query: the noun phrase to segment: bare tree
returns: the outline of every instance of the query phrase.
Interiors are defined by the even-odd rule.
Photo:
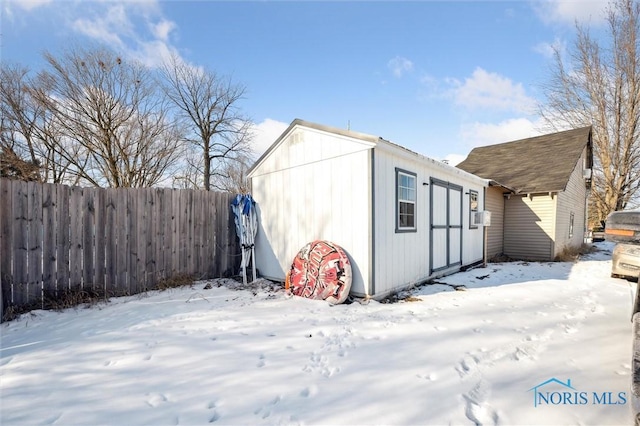
[[[170,120],[168,110],[149,70],[137,62],[128,62],[107,49],[73,49],[67,51],[60,59],[47,52],[45,57],[50,69],[41,73],[36,90],[38,101],[53,113],[55,123],[65,137],[56,144],[56,154],[72,165],[71,169],[83,182],[96,186],[125,187],[146,187],[158,184],[168,177],[169,172],[181,155],[181,129]]]
[[[637,193],[640,185],[640,4],[636,0],[616,0],[607,10],[608,45],[592,37],[586,27],[577,24],[577,39],[568,59],[564,59],[560,51],[556,49],[551,81],[545,86],[546,104],[541,106],[541,113],[547,124],[553,129],[592,125],[595,160],[592,203],[598,221],[605,219],[610,212],[624,209]]]
[[[58,147],[64,144],[64,135],[60,130],[61,126],[56,122],[56,117],[37,98],[39,80],[30,78],[28,69],[23,67],[3,64],[0,68],[0,148],[1,174],[25,180],[34,180],[44,182],[78,184],[77,174],[70,171],[71,164],[60,155]]]
[[[227,177],[226,173],[250,153],[251,131],[251,122],[242,113],[238,105],[245,93],[244,87],[235,84],[228,78],[219,76],[214,72],[192,67],[173,55],[162,67],[162,72],[165,82],[165,92],[179,112],[179,116],[183,119],[190,130],[190,135],[187,139],[191,146],[196,148],[199,158],[189,158],[188,170],[182,182],[188,182],[196,187],[201,186],[210,191],[220,176]]]
[[[215,175],[213,176],[212,187],[218,190],[238,194],[245,194],[250,192],[249,182],[247,178],[247,173],[251,165],[251,158],[247,156],[238,156],[235,161],[224,163],[221,169],[216,171]]]
[[[2,65],[0,69],[0,176],[33,181],[41,181],[42,177],[37,145],[37,137],[34,127],[38,119],[39,111],[29,97],[28,69],[17,66]]]

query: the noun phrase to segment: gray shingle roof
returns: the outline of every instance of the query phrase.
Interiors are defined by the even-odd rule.
[[[457,167],[515,190],[518,193],[529,193],[556,192],[564,190],[585,146],[589,146],[589,155],[591,151],[591,126],[582,128],[529,138],[495,145],[474,148],[464,161],[460,163]]]

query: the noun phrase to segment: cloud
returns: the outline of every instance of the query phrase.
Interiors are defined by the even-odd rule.
[[[406,73],[413,71],[413,62],[406,58],[399,56],[397,56],[388,61],[387,66],[391,71],[396,78],[400,78]]]
[[[482,109],[507,110],[516,111],[524,113],[530,113],[535,104],[535,100],[526,95],[524,87],[519,83],[515,83],[510,79],[495,73],[488,72],[481,68],[476,68],[471,77],[467,78],[463,82],[453,79],[448,80],[453,87],[452,91],[455,104],[471,109]]]
[[[606,15],[605,10],[609,0],[588,0],[584,1],[568,0],[547,0],[545,1],[539,1],[531,2],[532,7],[536,13],[543,22],[548,24],[555,23],[567,24],[573,26],[576,21],[584,24],[589,23],[598,25],[604,23]]]
[[[72,29],[78,33],[104,44],[113,49],[138,60],[147,66],[158,67],[169,55],[178,53],[177,48],[171,44],[171,35],[178,28],[175,23],[163,17],[157,1],[148,1],[124,2],[100,2],[90,3],[93,7],[89,16],[72,19]]]
[[[133,25],[128,16],[123,4],[111,6],[104,15],[93,18],[83,18],[75,19],[72,24],[72,29],[85,36],[105,44],[114,49],[121,49],[124,47],[123,36],[131,36],[133,32]]]
[[[156,38],[163,41],[168,41],[170,33],[177,27],[174,22],[163,19],[156,24],[152,26],[152,31]]]
[[[526,118],[515,118],[496,123],[482,123],[476,122],[464,125],[460,132],[461,139],[464,145],[470,148],[495,144],[517,140],[540,135],[541,123],[538,121],[532,121]]]
[[[15,0],[10,3],[12,3],[18,6],[27,11],[30,11],[34,9],[49,3],[52,3],[53,0]]]
[[[553,42],[544,42],[540,43],[533,47],[533,50],[548,59],[550,59],[554,57],[556,51],[558,51],[563,57],[566,52],[567,48],[567,44],[565,40],[561,40],[560,38],[556,37]]]
[[[290,124],[268,118],[267,118],[260,123],[253,126],[253,149],[255,153],[255,159],[259,158],[275,141],[284,131]]]

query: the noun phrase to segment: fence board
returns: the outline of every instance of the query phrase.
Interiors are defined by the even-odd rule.
[[[57,185],[49,184],[44,184],[42,194],[43,239],[43,251],[42,255],[43,259],[43,292],[46,294],[55,294],[56,282],[56,260],[57,255],[56,250],[56,209],[57,207],[56,200]]]
[[[172,220],[171,227],[171,276],[178,275],[179,263],[179,225],[180,209],[179,204],[181,191],[176,191],[172,191],[171,208],[172,213],[171,220]]]
[[[166,277],[166,258],[165,254],[166,224],[166,205],[165,203],[167,191],[159,189],[155,190],[156,202],[154,212],[154,231],[157,239],[156,243],[154,256],[156,261],[156,275],[153,280],[153,287],[155,288],[158,282]]]
[[[106,234],[106,201],[107,191],[97,189],[93,190],[94,198],[95,215],[94,220],[95,227],[94,238],[94,242],[95,246],[94,251],[95,255],[94,262],[93,290],[100,294],[107,295],[105,277],[106,271],[105,267],[106,257],[106,249],[107,241],[111,241],[111,236]]]
[[[164,255],[164,271],[162,279],[168,279],[172,274],[172,260],[173,238],[173,226],[174,222],[173,217],[172,203],[174,191],[163,191],[164,196],[163,203],[164,227],[163,253]]]
[[[106,212],[105,219],[105,280],[106,284],[109,289],[108,296],[114,295],[114,290],[117,286],[117,268],[116,270],[118,248],[116,228],[117,204],[118,202],[116,189],[108,189],[105,193]]]
[[[71,187],[70,196],[70,206],[69,210],[70,222],[70,236],[69,267],[70,272],[69,281],[69,287],[73,290],[81,289],[83,286],[82,279],[83,275],[82,271],[83,251],[83,188],[79,187]]]
[[[69,289],[69,278],[70,274],[69,261],[70,239],[70,218],[69,214],[70,192],[70,187],[64,186],[58,186],[56,193],[57,214],[56,215],[56,247],[57,257],[56,268],[57,266],[56,276],[57,284],[55,297],[59,297],[62,292]]]
[[[13,239],[13,280],[12,284],[13,300],[16,305],[23,305],[28,303],[28,290],[27,286],[28,278],[28,220],[27,216],[28,206],[28,197],[27,182],[14,181],[13,186],[13,210],[12,212],[14,232]]]
[[[3,202],[0,206],[0,290],[1,297],[0,302],[0,318],[4,318],[4,313],[6,308],[13,303],[11,286],[13,281],[12,262],[13,241],[12,198],[12,181],[5,179],[0,179],[0,196]]]
[[[187,230],[189,217],[188,216],[188,190],[179,192],[179,214],[178,223],[179,227],[178,238],[179,262],[178,271],[179,274],[187,274],[187,249],[186,247],[188,239]]]
[[[221,277],[237,259],[236,253],[226,253],[236,249],[235,231],[229,231],[229,209],[230,195],[214,192],[152,188],[144,189],[109,189],[70,187],[61,185],[30,183],[0,179],[0,240],[1,316],[8,306],[25,306],[29,303],[44,303],[43,292],[49,297],[61,297],[61,291],[82,288],[95,290],[108,296],[132,294],[156,287],[159,280],[187,274],[200,278]]]
[[[28,233],[28,245],[27,250],[28,256],[28,271],[27,294],[27,299],[29,303],[40,303],[42,309],[42,242],[43,238],[42,234],[43,230],[42,219],[43,215],[42,194],[42,184],[35,182],[27,182],[28,198],[28,202],[27,219],[29,228]]]
[[[156,200],[154,196],[155,191],[151,188],[145,189],[144,200],[144,212],[146,219],[144,224],[146,240],[145,249],[145,261],[144,265],[145,273],[145,284],[151,287],[155,284],[156,265],[154,252],[156,237],[153,231],[155,218],[153,213]]]
[[[221,209],[219,204],[221,203],[221,198],[220,194],[214,194],[214,203],[212,207],[212,215],[215,219],[214,226],[215,243],[212,261],[213,265],[213,274],[217,276],[221,274],[222,262],[222,254],[223,239],[220,231],[222,218]]]
[[[225,251],[227,242],[224,233],[224,225],[226,218],[226,206],[223,206],[224,200],[223,194],[217,192],[216,197],[216,206],[217,226],[216,233],[217,237],[216,270],[216,275],[221,275],[224,273],[226,266]]]
[[[95,276],[94,270],[95,232],[95,201],[94,196],[97,191],[91,188],[83,188],[82,205],[82,278],[83,288],[88,291],[95,288],[94,278]]]
[[[118,189],[114,192],[117,199],[116,224],[117,242],[118,246],[116,255],[117,259],[116,263],[116,278],[115,295],[119,296],[124,295],[129,295],[128,276],[127,277],[129,254],[129,250],[127,238],[128,228],[128,212],[127,192]]]
[[[229,218],[230,220],[230,205],[228,200],[226,194],[221,193],[220,196],[223,201],[221,202],[220,207],[221,211],[220,213],[222,217],[219,230],[221,241],[221,257],[220,274],[223,275],[229,272],[231,265],[229,257],[227,255],[226,250],[229,249],[231,242],[229,239],[229,235],[227,227],[230,225]],[[232,226],[236,226],[234,222]]]
[[[194,262],[194,243],[193,245],[194,237],[193,229],[194,227],[194,199],[193,195],[194,191],[188,189],[187,194],[187,209],[186,213],[187,217],[187,225],[186,229],[187,237],[185,248],[186,248],[187,257],[186,262],[187,274],[192,275],[195,269]]]
[[[130,213],[128,225],[128,241],[127,243],[129,256],[128,287],[129,294],[135,294],[139,291],[144,291],[144,251],[143,247],[146,242],[146,236],[141,231],[147,218],[141,213],[143,210],[143,199],[145,189],[130,189],[126,191],[128,207]]]
[[[201,209],[201,224],[202,244],[200,256],[200,268],[203,274],[203,278],[211,278],[209,271],[210,243],[209,227],[211,219],[208,214],[209,206],[212,198],[203,193]]]
[[[198,278],[202,278],[202,274],[200,273],[203,262],[201,257],[202,253],[202,243],[203,237],[202,232],[202,210],[203,200],[205,196],[201,191],[194,191],[193,196],[193,212],[194,228],[196,231],[193,236],[193,255],[193,271],[198,273]]]
[[[211,258],[211,276],[218,276],[220,267],[220,235],[219,231],[220,227],[219,224],[220,218],[218,212],[218,203],[220,202],[218,194],[214,193],[211,196],[212,205],[210,207],[210,214],[212,218],[213,222],[213,242],[212,240],[213,248]]]

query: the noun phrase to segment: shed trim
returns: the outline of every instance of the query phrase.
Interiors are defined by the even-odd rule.
[[[370,149],[370,170],[371,176],[369,180],[370,192],[370,232],[371,238],[369,268],[369,275],[370,281],[367,286],[369,290],[365,296],[368,297],[375,295],[375,257],[376,253],[375,249],[376,245],[376,235],[375,231],[376,227],[376,217],[375,212],[376,208],[375,187],[375,149]]]

